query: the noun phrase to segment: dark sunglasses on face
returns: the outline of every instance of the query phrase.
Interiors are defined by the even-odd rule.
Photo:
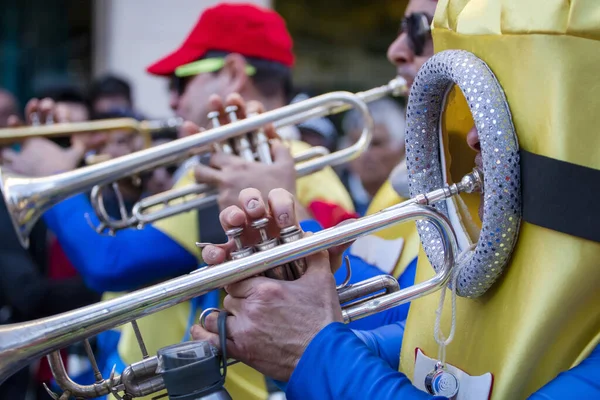
[[[188,82],[189,82],[192,77],[186,77],[180,78],[182,77],[173,76],[171,79],[170,86],[170,90],[174,91],[180,96],[184,93]]]
[[[400,29],[400,34],[406,33],[409,41],[409,45],[416,56],[422,56],[426,42],[431,38],[430,17],[424,13],[414,13],[402,18]]]

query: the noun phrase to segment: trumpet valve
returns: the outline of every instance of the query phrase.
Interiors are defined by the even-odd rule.
[[[272,164],[272,159],[268,139],[263,129],[259,128],[257,131],[250,134],[252,142],[252,145],[256,152],[256,159],[263,163],[268,164]],[[254,112],[247,115],[249,118],[259,114]]]
[[[234,105],[232,105],[225,108],[225,111],[228,115],[231,122],[235,122],[238,120],[237,115],[238,107]]]
[[[210,120],[213,127],[216,128],[221,126],[220,124],[219,117],[220,115],[218,111],[212,111],[207,114],[207,118]]]
[[[250,141],[243,135],[234,139],[235,149],[238,155],[245,159],[249,161],[254,161],[254,154],[251,147]],[[239,107],[234,105],[226,107],[225,111],[229,116],[230,121],[234,122],[238,121],[237,112]]]
[[[299,240],[303,237],[303,233],[298,227],[294,226],[284,228],[280,230],[280,238],[281,242],[285,244],[293,242]],[[291,269],[296,280],[304,274],[306,270],[306,263],[304,259],[299,259],[292,262],[292,267]]]
[[[295,226],[292,226],[281,229],[280,234],[281,239],[283,243],[289,243],[300,239],[303,237],[302,232],[300,229]]]
[[[220,113],[217,111],[212,111],[207,114],[207,118],[211,121],[212,127],[217,128],[221,126],[219,119]],[[231,147],[228,143],[216,143],[213,145],[216,152],[223,152],[228,154],[232,154],[233,153],[233,149]]]
[[[279,244],[277,239],[269,238],[267,232],[267,227],[269,222],[269,218],[261,218],[251,223],[251,227],[257,230],[261,237],[261,242],[255,245],[255,248],[260,252],[269,250],[275,248]],[[289,272],[287,266],[279,266],[267,271],[262,274],[269,278],[283,280],[290,280],[290,276],[291,272]]]
[[[237,250],[231,252],[231,258],[234,260],[246,257],[254,253],[253,249],[250,247],[244,246],[241,240],[241,236],[243,232],[243,228],[238,227],[227,230],[225,233],[229,239],[234,241]]]
[[[254,250],[250,247],[243,247],[242,249],[235,251],[231,252],[231,260],[235,260],[247,257],[253,254]]]
[[[269,240],[269,238],[267,232],[267,227],[269,222],[269,218],[261,218],[251,223],[251,227],[259,231],[259,233],[261,237],[262,242],[265,242]]]

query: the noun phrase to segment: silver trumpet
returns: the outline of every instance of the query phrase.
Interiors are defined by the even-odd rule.
[[[43,213],[54,205],[76,194],[93,189],[92,203],[101,222],[98,231],[102,232],[106,227],[110,233],[120,229],[139,226],[159,219],[214,203],[217,197],[214,188],[198,184],[178,190],[169,191],[144,201],[135,207],[134,215],[130,217],[123,215],[121,220],[111,220],[104,209],[101,197],[101,186],[112,183],[115,188],[118,181],[167,164],[172,164],[203,148],[208,149],[217,146],[222,151],[248,151],[248,141],[254,141],[259,154],[266,155],[267,151],[264,134],[261,138],[261,127],[271,122],[276,128],[297,124],[309,119],[345,111],[353,107],[360,111],[364,119],[364,127],[361,137],[354,145],[331,154],[324,154],[323,148],[311,149],[299,156],[296,171],[298,176],[304,176],[328,167],[348,162],[360,155],[370,144],[373,122],[366,103],[388,95],[398,95],[406,92],[406,82],[399,77],[382,86],[362,93],[334,92],[322,95],[221,126],[216,126],[209,130],[135,153],[68,172],[41,178],[33,178],[16,175],[0,170],[0,186],[15,229],[22,245],[28,247],[28,236],[33,226]],[[166,206],[153,215],[145,212],[148,208],[162,204]],[[246,136],[248,132],[257,132],[251,139]],[[167,204],[176,200],[180,202],[172,207]]]
[[[0,384],[12,374],[40,357],[47,355],[55,378],[64,392],[61,397],[52,393],[55,399],[71,396],[78,398],[91,398],[110,393],[123,393],[129,399],[155,393],[165,388],[163,377],[156,373],[157,357],[148,354],[135,320],[228,285],[261,274],[269,274],[283,266],[296,266],[301,274],[305,258],[320,251],[344,244],[398,223],[417,220],[428,220],[440,233],[444,256],[444,265],[431,279],[400,290],[398,283],[394,277],[382,275],[354,284],[344,284],[337,288],[344,319],[346,323],[389,309],[432,293],[442,288],[449,280],[454,263],[457,245],[454,231],[448,219],[429,205],[463,192],[474,192],[481,189],[483,180],[480,171],[476,170],[457,183],[431,192],[346,224],[321,231],[310,236],[303,236],[297,227],[286,228],[275,245],[265,246],[270,238],[263,237],[261,243],[253,248],[245,248],[240,244],[228,262],[203,268],[186,275],[110,300],[51,317],[16,324],[0,326]],[[129,322],[132,322],[144,359],[128,366],[120,376],[113,372],[110,377],[104,378],[96,365],[87,338]],[[83,340],[96,375],[96,383],[89,385],[78,385],[69,378],[57,350]],[[259,221],[253,226],[260,230],[264,221]]]

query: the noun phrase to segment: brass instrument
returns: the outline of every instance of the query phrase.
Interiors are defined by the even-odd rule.
[[[354,145],[334,153],[320,156],[323,152],[322,148],[311,149],[299,156],[301,161],[296,164],[297,176],[304,176],[327,167],[345,163],[357,157],[370,144],[373,122],[366,103],[390,94],[398,95],[406,92],[406,81],[398,77],[385,85],[362,93],[334,92],[322,95],[225,125],[215,127],[200,134],[190,136],[98,164],[43,178],[33,178],[16,175],[0,170],[0,186],[19,239],[24,247],[28,247],[28,236],[35,223],[45,211],[54,205],[74,195],[94,188],[92,202],[101,221],[100,233],[105,227],[112,231],[138,225],[214,203],[217,197],[214,188],[198,185],[164,193],[155,198],[146,199],[135,208],[135,214],[130,217],[125,216],[120,220],[107,220],[101,199],[101,186],[167,164],[171,164],[189,156],[192,150],[213,146],[223,147],[231,139],[240,150],[246,145],[248,132],[257,132],[250,140],[254,141],[266,151],[264,137],[261,138],[261,126],[271,123],[277,128],[300,123],[308,119],[345,111],[353,107],[360,111],[365,122],[361,137]],[[174,200],[186,200],[174,206],[167,206],[152,216],[144,212],[148,207]],[[190,201],[184,198],[190,194],[194,195]]]
[[[54,316],[23,323],[0,326],[0,384],[11,374],[46,354],[57,382],[65,392],[60,399],[71,397],[91,398],[114,392],[124,392],[131,398],[151,394],[164,389],[164,383],[160,374],[156,373],[157,357],[148,355],[136,324],[136,319],[253,276],[266,273],[282,266],[302,263],[307,256],[351,241],[401,222],[427,219],[440,233],[444,264],[431,279],[400,290],[396,279],[387,275],[377,276],[355,284],[337,287],[345,323],[380,312],[435,292],[445,286],[451,275],[457,247],[455,234],[448,219],[429,205],[460,193],[480,191],[483,183],[481,173],[477,169],[457,183],[414,198],[371,215],[304,237],[297,227],[284,228],[288,240],[281,239],[275,246],[262,250],[258,248],[233,255],[231,260],[222,264],[203,268],[186,275],[113,299]],[[144,359],[128,366],[120,376],[113,372],[109,378],[101,377],[86,338],[129,322],[133,323]],[[96,375],[97,382],[91,385],[78,385],[69,378],[57,350],[83,340]],[[291,229],[295,234],[289,235]]]
[[[151,147],[152,141],[152,133],[161,130],[171,128],[178,128],[184,123],[183,119],[176,117],[159,120],[153,120],[139,121],[134,118],[117,118],[91,121],[67,123],[56,123],[40,124],[31,126],[15,127],[0,129],[0,145],[9,144],[35,137],[44,137],[48,138],[69,136],[84,133],[125,130],[139,133],[144,139],[144,144],[146,148]]]

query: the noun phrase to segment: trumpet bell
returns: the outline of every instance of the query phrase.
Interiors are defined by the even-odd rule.
[[[0,168],[0,191],[1,191],[17,237],[21,245],[25,248],[29,248],[29,236],[33,228],[41,216],[41,210],[47,209],[47,207],[52,200],[50,197],[38,195],[41,193],[45,193],[49,182],[45,181],[38,183],[31,184],[29,178],[5,171]]]

